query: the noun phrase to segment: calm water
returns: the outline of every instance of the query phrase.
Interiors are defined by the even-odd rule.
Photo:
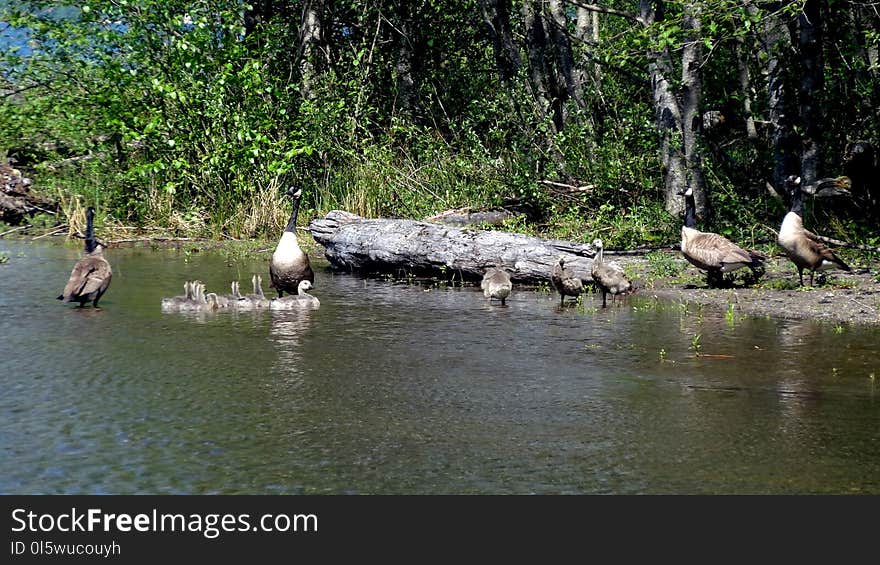
[[[583,309],[556,309],[557,295],[516,290],[507,308],[489,307],[476,288],[430,289],[317,270],[315,292],[323,306],[315,312],[161,314],[160,298],[182,293],[182,281],[198,277],[220,293],[237,277],[248,288],[251,272],[269,273],[265,259],[228,267],[222,253],[185,254],[176,251],[110,250],[114,279],[100,310],[81,309],[55,301],[80,253],[77,249],[0,240],[0,250],[11,258],[0,273],[0,493],[880,493],[880,401],[871,375],[880,373],[876,329],[726,317],[721,313],[637,298],[627,307],[595,311],[592,297]],[[701,357],[690,349],[698,333]]]

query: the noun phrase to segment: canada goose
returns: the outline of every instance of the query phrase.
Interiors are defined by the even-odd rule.
[[[320,307],[320,301],[316,297],[309,294],[306,291],[313,288],[311,283],[307,280],[301,280],[298,286],[298,290],[296,295],[290,295],[286,297],[273,299],[270,301],[269,308],[273,310],[288,310],[304,308],[317,309]]]
[[[596,239],[591,243],[597,250],[597,254],[594,259],[591,270],[591,274],[595,282],[602,292],[603,302],[602,307],[606,308],[606,298],[608,293],[612,294],[612,304],[615,300],[617,294],[625,295],[632,291],[632,284],[623,271],[618,265],[604,263],[603,251],[604,247],[601,239]]]
[[[580,277],[575,276],[570,269],[565,269],[564,265],[565,261],[564,256],[560,256],[557,263],[553,268],[551,274],[551,280],[554,286],[560,294],[560,307],[564,304],[565,297],[568,296],[578,297],[583,291],[583,282]]]
[[[302,193],[301,189],[294,191],[290,187],[288,194],[293,200],[293,208],[289,221],[273,254],[270,265],[271,286],[276,289],[279,298],[283,296],[284,291],[290,294],[298,293],[298,285],[301,280],[307,280],[314,285],[314,274],[310,266],[308,255],[300,249],[296,235],[296,224]]]
[[[688,188],[678,194],[685,196],[685,219],[681,231],[681,250],[684,256],[688,261],[699,269],[707,272],[707,284],[711,287],[720,285],[723,280],[723,273],[731,272],[747,266],[757,275],[763,264],[763,258],[758,254],[744,250],[721,235],[709,232],[702,232],[696,229],[696,212],[692,186]]]
[[[511,277],[508,272],[502,268],[498,267],[496,268],[489,268],[485,273],[481,282],[481,286],[484,295],[490,302],[493,298],[501,301],[501,305],[504,306],[507,298],[511,295],[512,287]],[[499,260],[498,265],[502,264]]]
[[[91,301],[94,307],[98,307],[98,301],[109,287],[112,276],[112,270],[110,265],[103,255],[103,246],[98,243],[95,238],[93,225],[95,211],[90,207],[86,211],[87,223],[85,238],[85,248],[83,257],[77,261],[73,268],[69,279],[61,294],[56,298],[65,302],[79,302],[81,307],[87,302]]]
[[[848,272],[852,269],[837,256],[814,234],[803,227],[802,211],[803,207],[803,193],[800,177],[792,175],[785,180],[786,187],[791,196],[791,204],[790,211],[785,215],[779,231],[777,242],[798,270],[800,285],[803,286],[803,271],[807,268],[810,272],[810,286],[813,286],[814,273],[818,270],[837,268]]]
[[[193,285],[193,281],[185,281],[184,286],[184,295],[167,298],[162,298],[161,303],[161,309],[164,311],[179,311],[183,305],[193,300],[193,294],[192,289]]]

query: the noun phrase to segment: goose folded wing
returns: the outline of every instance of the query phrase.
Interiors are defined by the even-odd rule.
[[[818,255],[824,260],[837,265],[842,269],[846,271],[850,270],[850,267],[834,253],[832,249],[826,245],[818,235],[805,229],[804,231],[806,238],[804,242],[812,252]]]
[[[720,235],[712,233],[704,233],[696,237],[688,247],[687,253],[705,264],[711,266],[720,267],[725,264],[736,263],[750,263],[754,260],[748,253],[727,239]]]

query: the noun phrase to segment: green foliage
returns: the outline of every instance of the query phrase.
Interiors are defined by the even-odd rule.
[[[748,96],[756,118],[767,112],[766,98],[759,85],[769,54],[759,46],[768,22],[796,20],[801,2],[774,11],[763,4],[724,0],[666,4],[665,18],[646,26],[621,17],[602,17],[600,43],[571,41],[575,77],[585,95],[578,101],[565,89],[536,84],[522,17],[513,9],[510,22],[516,57],[523,63],[514,76],[501,80],[491,35],[477,1],[426,0],[366,3],[349,0],[327,3],[321,46],[311,55],[302,43],[300,25],[305,3],[242,3],[238,1],[94,0],[77,6],[38,0],[0,3],[0,20],[27,36],[27,44],[13,43],[2,51],[0,87],[11,93],[0,101],[0,149],[36,165],[39,186],[50,195],[80,205],[99,205],[120,222],[168,227],[179,233],[209,236],[257,237],[278,232],[290,211],[284,192],[290,185],[304,188],[301,221],[339,207],[366,216],[421,217],[451,208],[496,206],[513,202],[529,210],[529,218],[507,222],[505,229],[586,242],[600,235],[609,249],[668,244],[676,239],[681,220],[664,209],[664,177],[649,70],[657,54],[675,54],[696,40],[701,46],[702,110],[719,110],[731,119],[720,129],[705,132],[700,148],[713,214],[704,226],[747,246],[771,239],[783,207],[767,196],[764,186],[773,166],[769,132],[763,128],[757,141],[744,137],[741,110]],[[843,147],[852,138],[880,143],[876,113],[879,89],[865,51],[880,44],[877,31],[854,26],[839,3],[831,3],[826,17],[841,38],[827,53],[826,87],[819,102],[828,121],[822,142],[829,172],[841,168]],[[855,215],[847,218],[835,211],[817,214],[815,226],[858,239],[876,238],[876,229]],[[749,93],[730,80],[742,51],[753,80]],[[546,80],[563,75],[550,45],[541,55]],[[683,14],[698,8],[702,24],[698,32],[683,24]],[[672,67],[665,75],[675,89],[680,87],[681,69]],[[577,33],[574,7],[567,12],[570,36]],[[544,181],[586,187],[568,193]],[[609,8],[637,10],[632,3],[611,2]]]
[[[684,266],[681,262],[676,260],[675,256],[669,253],[656,251],[646,254],[645,258],[649,266],[649,276],[653,278],[678,277],[683,272]]]

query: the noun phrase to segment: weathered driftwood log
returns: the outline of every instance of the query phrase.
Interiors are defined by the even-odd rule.
[[[523,283],[535,283],[548,280],[553,266],[561,255],[565,257],[565,265],[587,282],[591,282],[590,272],[595,251],[590,245],[558,240],[547,240],[509,232],[461,229],[438,224],[408,220],[390,219],[366,219],[344,211],[333,210],[325,218],[313,220],[309,228],[314,239],[325,248],[326,257],[335,267],[370,272],[405,272],[417,275],[456,276],[470,281],[481,277],[487,268],[496,266],[500,260],[504,267],[510,268],[512,280]]]

